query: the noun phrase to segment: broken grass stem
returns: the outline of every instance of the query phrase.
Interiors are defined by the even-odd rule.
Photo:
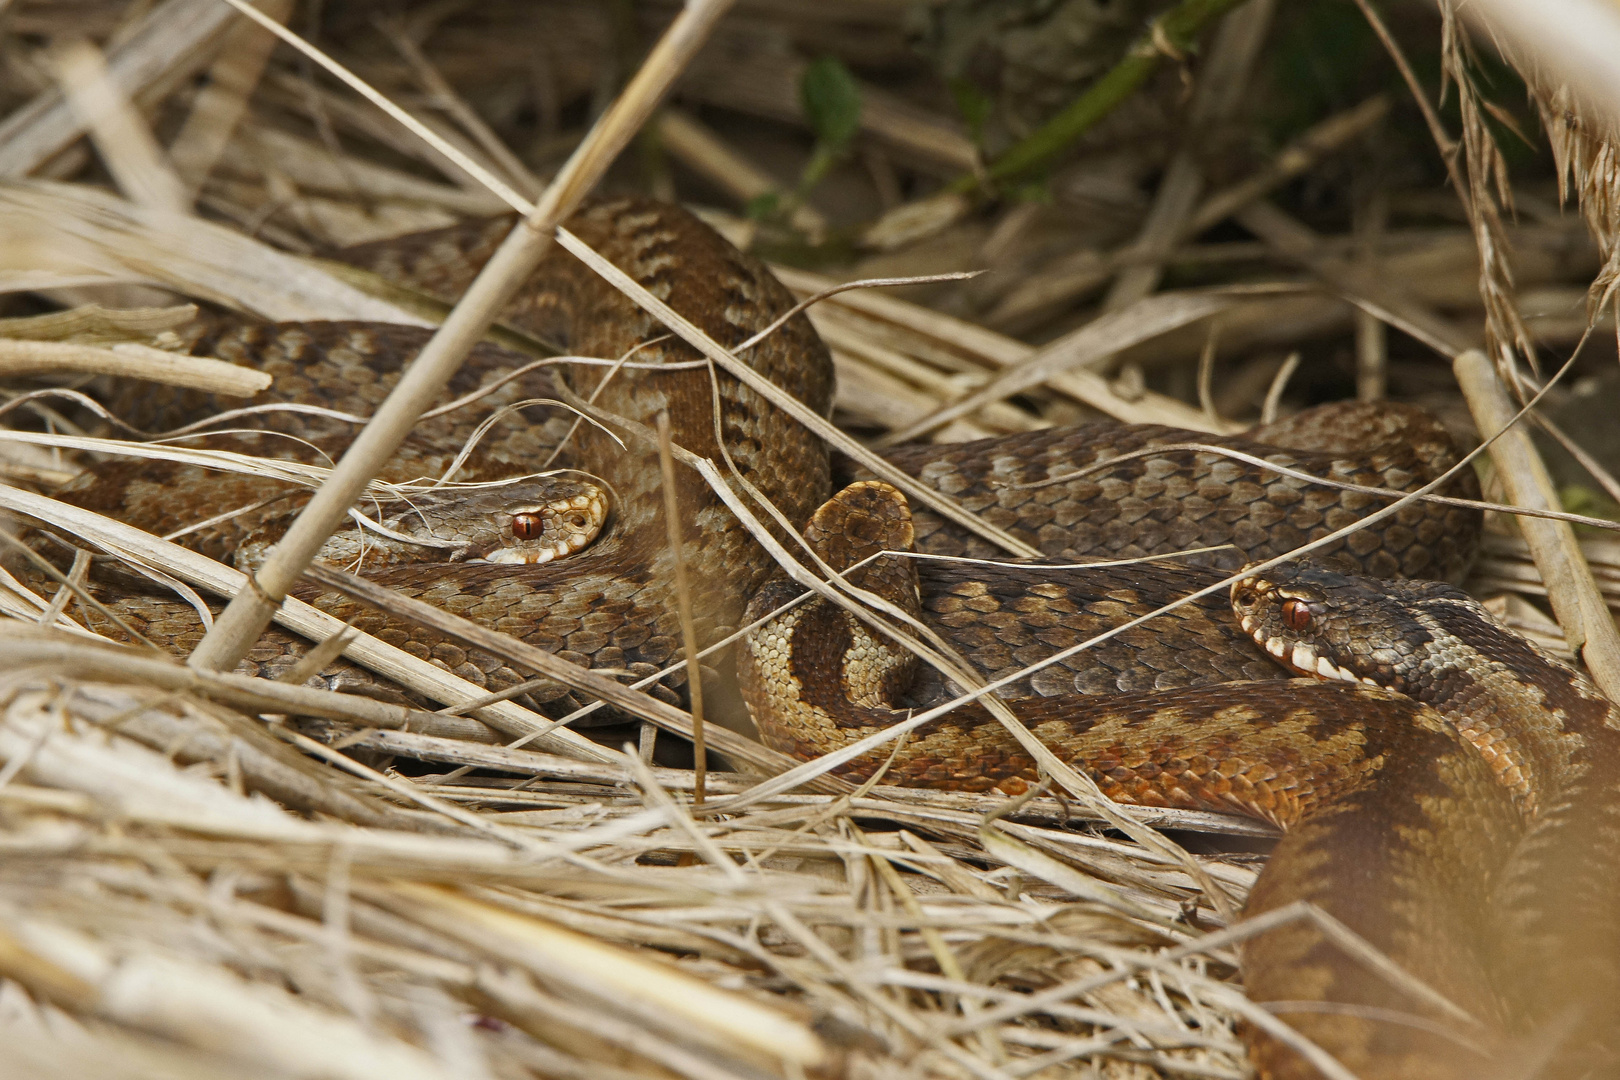
[[[699,646],[694,622],[691,591],[682,547],[683,539],[674,467],[669,417],[666,410],[657,415],[657,431],[665,516],[684,651],[694,746],[694,806],[701,807],[705,798],[706,754]]]

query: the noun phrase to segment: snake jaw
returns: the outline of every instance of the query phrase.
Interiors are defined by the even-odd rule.
[[[1341,681],[1355,684],[1378,685],[1374,680],[1356,675],[1353,671],[1335,664],[1325,656],[1319,656],[1309,645],[1298,643],[1291,645],[1281,637],[1267,635],[1263,628],[1251,629],[1252,620],[1244,620],[1244,629],[1249,632],[1256,643],[1286,668],[1296,674],[1328,681]]]

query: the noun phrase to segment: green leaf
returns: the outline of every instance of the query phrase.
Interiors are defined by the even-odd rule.
[[[976,144],[982,145],[984,127],[993,108],[992,98],[967,78],[958,77],[950,80],[948,86],[957,107],[968,127],[970,136]]]
[[[1050,177],[1044,173],[1012,185],[1006,192],[1006,196],[1013,201],[1024,203],[1050,204],[1055,201],[1051,188]]]
[[[747,218],[756,221],[768,221],[778,216],[781,208],[781,192],[769,191],[754,197],[748,201],[745,211]]]
[[[1603,493],[1582,485],[1566,485],[1559,489],[1560,501],[1565,512],[1579,514],[1590,517],[1612,520],[1620,520],[1620,505]],[[1578,524],[1574,527],[1584,535],[1595,534],[1607,535],[1607,531],[1593,526]]]
[[[818,58],[807,66],[800,84],[801,106],[820,143],[836,151],[846,147],[858,131],[861,108],[860,92],[854,77],[839,59],[830,56]]]

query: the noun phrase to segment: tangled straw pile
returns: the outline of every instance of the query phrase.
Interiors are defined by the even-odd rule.
[[[1248,929],[1230,926],[1259,861],[1228,838],[1214,855],[1120,839],[1085,804],[820,784],[759,798],[753,773],[712,771],[698,805],[693,772],[575,738],[508,747],[495,734],[535,722],[509,701],[467,718],[201,671],[98,643],[76,622],[71,591],[39,596],[6,574],[0,583],[0,1035],[7,1074],[32,1077],[641,1077],[1244,1077],[1237,948]],[[1461,26],[1402,9],[1374,36],[1392,49],[1437,41],[1462,100],[1463,144],[1383,91],[1332,104],[1269,143],[1262,137],[1265,58],[1296,48],[1300,16],[1266,1],[1182,0],[1150,29],[1122,20],[1054,58],[1039,6],[950,2],[907,15],[898,5],[754,5],[720,22],[710,47],[649,77],[678,83],[679,106],[658,114],[648,173],[609,181],[697,199],[728,236],[786,262],[779,275],[803,297],[850,278],[995,268],[984,277],[831,297],[810,312],[839,365],[838,421],[864,437],[961,439],[1098,416],[1231,431],[1328,386],[1420,399],[1467,424],[1456,388],[1432,360],[1488,340],[1510,384],[1533,386],[1530,351],[1568,352],[1591,327],[1579,304],[1596,275],[1595,317],[1613,300],[1615,169],[1610,140],[1543,65],[1530,83],[1555,139],[1557,173],[1522,179],[1518,220],[1495,139],[1510,116],[1483,96]],[[612,25],[594,4],[425,5],[379,27],[355,5],[328,3],[327,43],[384,95],[423,113],[459,165],[406,134],[214,0],[21,2],[0,8],[7,57],[0,145],[1,372],[13,387],[0,440],[0,505],[20,523],[93,452],[167,453],[102,423],[72,381],[111,370],[212,389],[242,373],[164,350],[194,300],[277,318],[435,322],[443,314],[303,255],[536,200],[544,177],[612,141],[586,124],[605,103],[628,37],[656,32],[673,12],[648,5],[645,26]],[[1498,527],[1472,585],[1507,621],[1557,649],[1565,639],[1539,603],[1573,585],[1537,571],[1512,527]],[[231,592],[241,580],[156,540],[57,518],[118,556],[205,593]],[[438,667],[352,646],[436,702],[478,697]],[[1413,180],[1373,151],[1414,131],[1439,139],[1444,165]],[[1004,75],[997,92],[974,98],[962,27],[986,25]],[[1191,838],[1260,831],[1234,819],[1164,812],[1133,815]],[[1604,603],[1620,605],[1620,547],[1584,540]],[[1587,219],[1556,213],[1556,186],[1568,178]],[[982,199],[1017,192],[1048,167],[1043,199]],[[715,733],[737,767],[750,762],[742,735]],[[1072,31],[1080,4],[1046,5]],[[1592,488],[1620,501],[1599,460]],[[99,43],[45,47],[70,29]]]

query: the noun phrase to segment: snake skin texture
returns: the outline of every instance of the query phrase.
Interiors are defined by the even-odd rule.
[[[565,386],[611,413],[648,427],[667,411],[674,442],[697,454],[719,459],[715,412],[731,463],[790,520],[801,523],[830,490],[825,448],[756,393],[727,378],[714,391],[705,371],[656,369],[700,357],[560,248],[553,250],[503,319],[575,356],[618,358],[635,348],[633,363],[603,380],[603,368],[567,363],[512,379],[472,410],[449,414],[422,428],[381,477],[390,481],[437,474],[490,410],[529,399],[557,400]],[[578,663],[645,677],[674,660],[680,638],[656,453],[585,424],[569,438],[561,464],[582,463],[613,499],[610,521],[595,544],[566,560],[534,566],[461,564],[449,575],[438,565],[391,567],[370,576],[403,594],[439,604]],[[568,228],[724,344],[734,344],[764,328],[793,304],[792,296],[756,261],[746,258],[695,219],[672,208],[624,200],[597,205],[569,220]],[[197,335],[195,348],[232,361],[255,360],[278,381],[249,405],[312,400],[346,413],[369,414],[428,336],[426,331],[345,323],[250,325],[231,321]],[[678,472],[676,498],[694,538],[685,560],[694,582],[694,622],[705,645],[733,631],[744,604],[770,568],[760,549],[696,474]],[[265,498],[266,482],[233,477],[211,487],[197,468],[125,465],[94,472],[63,495],[68,500],[161,533]],[[398,272],[428,291],[464,287],[511,221],[497,221],[352,254],[355,261]],[[495,658],[315,588],[299,587],[295,595],[493,691],[525,678]],[[822,413],[831,408],[831,358],[801,315],[749,352],[754,367]],[[571,426],[571,415],[541,412],[508,418],[480,447],[481,464],[458,479],[527,473],[549,459]],[[127,421],[146,430],[173,426],[200,412],[242,405],[184,393],[145,400],[137,389],[113,401]],[[196,619],[172,604],[144,599],[116,605],[137,630],[181,652],[201,637]],[[452,399],[513,375],[529,358],[484,344],[448,390]],[[285,514],[280,506],[235,517],[187,541],[214,557],[229,556],[247,537]],[[290,667],[305,645],[272,630],[249,656],[243,670],[271,676]],[[318,419],[308,438],[324,455],[336,455],[352,436],[354,426]],[[208,445],[285,455],[286,440],[251,436]],[[332,687],[374,689],[368,676],[339,664],[328,675]],[[286,412],[258,422],[284,433],[307,416]],[[576,704],[559,690],[530,696],[542,703]]]
[[[1287,661],[1332,666],[1338,679],[1378,682],[1437,709],[1511,796],[1515,815],[1506,859],[1495,844],[1481,844],[1453,876],[1471,886],[1458,926],[1473,927],[1494,1001],[1467,1008],[1483,1020],[1496,1016],[1520,1039],[1520,1074],[1549,1077],[1620,1076],[1620,743],[1620,712],[1585,677],[1494,622],[1481,606],[1455,588],[1432,582],[1372,582],[1307,567],[1246,581],[1233,589],[1234,611],[1257,642],[1288,640]],[[1451,817],[1463,780],[1445,763],[1427,766],[1418,758],[1399,833],[1414,855],[1400,870],[1417,874],[1446,829],[1484,815],[1469,805],[1469,817]],[[1270,985],[1249,984],[1258,997],[1287,1000],[1315,987],[1326,949],[1319,935],[1300,925],[1251,945],[1250,961]],[[1360,873],[1342,847],[1303,835],[1284,841],[1306,849],[1303,857],[1285,851],[1284,869],[1250,897],[1258,911],[1289,903],[1324,875]],[[1378,1032],[1366,1020],[1345,1015],[1324,1023],[1319,1042],[1364,1047]],[[1483,1069],[1452,1052],[1452,1075],[1478,1075]],[[1436,1044],[1430,1055],[1442,1060],[1446,1049]]]
[[[1506,1015],[1491,986],[1489,963],[1447,936],[1476,937],[1491,911],[1476,885],[1537,837],[1523,799],[1441,713],[1390,690],[1290,681],[1217,599],[1157,619],[1094,651],[1021,680],[1007,691],[1056,751],[1086,763],[1107,793],[1126,802],[1238,810],[1289,826],[1291,880],[1272,898],[1346,902],[1345,867],[1364,867],[1348,922],[1420,971],[1444,970],[1435,987],[1482,1020]],[[1309,484],[1218,453],[1220,446],[1344,482],[1410,491],[1453,460],[1443,432],[1421,412],[1331,406],[1237,440],[1169,429],[1091,425],[946,447],[902,447],[887,453],[903,468],[1056,558],[1080,559],[1219,545],[1196,565],[1070,569],[923,562],[911,601],[979,677],[998,677],[1212,580],[1210,567],[1236,567],[1353,522],[1385,504],[1381,497]],[[447,401],[508,378],[473,406],[426,422],[384,477],[393,481],[440,474],[466,435],[495,409],[533,399],[594,396],[595,407],[648,427],[667,410],[676,442],[699,455],[730,461],[798,527],[829,497],[833,469],[822,446],[750,390],[700,367],[648,371],[699,357],[565,253],[553,250],[502,321],[572,354],[634,361],[616,372],[569,361],[517,375],[529,358],[484,344],[447,393]],[[591,474],[613,502],[602,536],[584,551],[545,565],[419,564],[380,567],[368,577],[586,665],[642,676],[679,656],[657,454],[628,427],[624,444],[554,408],[533,405],[502,417],[458,479],[531,473],[549,461]],[[788,309],[793,299],[764,270],[682,211],[632,200],[600,202],[568,222],[569,229],[723,344],[739,343]],[[267,369],[277,384],[253,403],[316,401],[345,413],[368,414],[427,336],[417,329],[351,324],[268,325],[218,319],[198,324],[193,349]],[[856,693],[830,673],[848,625],[800,608],[782,687],[744,663],[740,677],[769,739],[801,755],[818,754],[951,692],[942,678],[879,673],[859,678]],[[88,474],[67,497],[164,534],[280,494],[287,498],[191,533],[185,542],[225,558],[299,502],[298,493],[235,477],[212,489],[191,468],[113,465]],[[677,489],[700,642],[715,641],[776,595],[769,561],[694,474],[679,469]],[[912,741],[890,776],[910,783],[1016,791],[1034,779],[1033,763],[982,713],[962,710]],[[1343,566],[1371,573],[1458,578],[1473,553],[1475,515],[1422,503],[1329,551]],[[349,252],[346,257],[433,295],[453,300],[511,225],[500,219]],[[310,586],[298,596],[492,690],[525,679],[498,659]],[[1476,1075],[1417,1036],[1374,1020],[1332,1044],[1367,1077]],[[815,410],[831,407],[831,362],[801,316],[747,354],[754,366]],[[284,413],[238,420],[273,433],[213,437],[206,443],[287,458],[309,453],[285,437],[297,430],[321,455],[339,454],[354,430],[346,421]],[[120,594],[118,608],[140,631],[179,652],[201,637],[194,612],[168,599]],[[130,424],[156,431],[241,402],[141,391],[112,398]],[[1312,1002],[1390,1000],[1385,982],[1339,962],[1328,975],[1285,983],[1294,999]],[[991,556],[982,544],[922,512],[906,530],[921,551]],[[305,646],[272,630],[243,667],[267,675],[286,670]],[[819,727],[775,728],[765,708],[803,694],[831,717]],[[1246,969],[1251,987],[1281,967],[1310,972],[1320,946],[1305,942]],[[1311,1075],[1257,1034],[1255,1059],[1268,1077]],[[341,665],[325,674],[332,687],[365,681]],[[1144,449],[1147,454],[1088,473],[1097,462]],[[1504,873],[1500,887],[1533,890],[1533,881]],[[1421,788],[1439,772],[1453,779],[1446,791]],[[1555,830],[1542,844],[1562,850],[1570,833]],[[1289,1020],[1332,1027],[1307,1009]],[[1076,694],[1104,704],[1077,713]],[[538,702],[573,707],[561,691]]]
[[[1306,920],[1260,934],[1244,948],[1245,989],[1362,1078],[1447,1078],[1499,1075],[1611,1076],[1620,1065],[1620,917],[1620,715],[1585,678],[1500,626],[1467,595],[1444,583],[1376,580],[1314,567],[1284,566],[1232,586],[1229,616],[1275,666],[1316,681],[1223,682],[1179,623],[1207,612],[1165,614],[1125,634],[1173,642],[1133,684],[1111,677],[1065,680],[1067,669],[1049,669],[1046,687],[1025,679],[998,692],[1043,744],[1087,773],[1114,801],[1246,814],[1287,830],[1251,894],[1245,914],[1253,917],[1309,901],[1476,1021],[1393,984]],[[959,695],[964,688],[919,676],[917,657],[824,599],[814,599],[746,634],[739,665],[743,689],[768,744],[805,757],[840,748]],[[914,523],[903,495],[879,481],[845,488],[814,515],[804,535],[835,571],[859,565],[847,578],[957,641],[924,574],[935,564],[882,554],[913,549]],[[1039,777],[1035,761],[982,705],[967,704],[842,767],[852,780],[883,770],[896,783],[1020,793]],[[1025,580],[1042,580],[1063,627],[1085,636],[1145,613],[1223,575],[1164,566],[1070,567],[1032,564],[1019,568]],[[1251,1054],[1261,1077],[1313,1078],[1320,1073],[1282,1043],[1251,1029]],[[782,576],[763,587],[748,614],[765,615],[803,591]],[[1533,1047],[1550,1057],[1537,1072],[1501,1072]],[[1100,671],[1132,648],[1115,640],[1098,647]],[[1032,628],[1055,625],[1047,610],[1025,606]],[[995,674],[994,665],[973,660],[977,674]]]
[[[1368,493],[1325,487],[1206,451],[1172,450],[1190,443],[1257,454],[1274,464],[1348,484],[1405,491],[1433,478],[1456,460],[1451,439],[1434,418],[1420,409],[1389,403],[1346,403],[1318,409],[1230,438],[1152,425],[1085,425],[940,446],[902,446],[885,454],[891,461],[1053,558],[1132,558],[1218,545],[1220,550],[1184,557],[1186,563],[1234,570],[1251,561],[1274,557],[1354,522],[1384,503]],[[1360,531],[1320,552],[1374,576],[1461,580],[1477,545],[1477,514],[1430,502],[1404,507],[1394,521]],[[998,553],[980,538],[963,536],[926,508],[914,510],[918,551],[993,559]],[[1084,476],[1084,470],[1111,462],[1103,472]],[[1456,490],[1472,491],[1472,477],[1466,477]]]
[[[1015,459],[979,444],[896,448],[889,456],[903,467],[1054,555],[1114,555],[1191,543],[1237,545],[1211,557],[1219,565],[1236,565],[1300,538],[1313,539],[1382,505],[1373,497],[1317,487],[1206,453],[1169,450],[1092,475],[1033,490],[1014,487],[1147,445],[1207,440],[1197,432],[1091,424],[1010,439]],[[556,406],[532,405],[502,416],[455,478],[482,480],[528,473],[545,464],[580,467],[609,491],[614,506],[599,540],[566,560],[522,569],[467,564],[448,574],[435,565],[376,568],[367,575],[409,596],[435,602],[580,664],[645,677],[675,659],[679,641],[656,457],[648,444],[601,433]],[[418,328],[356,323],[265,324],[222,318],[201,321],[190,334],[193,351],[261,368],[276,378],[271,389],[246,402],[140,385],[115,391],[109,404],[127,423],[154,433],[243,405],[317,404],[351,416],[369,415],[429,334]],[[567,222],[570,230],[725,345],[741,341],[771,323],[793,300],[765,270],[685,213],[659,204],[619,199],[595,205]],[[282,525],[306,497],[291,485],[176,465],[128,462],[99,466],[62,494],[63,498],[163,535],[283,493],[282,501],[227,517],[180,540],[227,562]],[[699,356],[560,248],[551,252],[501,320],[565,353],[660,365],[694,361]],[[1228,444],[1339,478],[1411,488],[1448,462],[1449,441],[1426,413],[1333,406],[1279,428],[1279,440],[1327,447],[1312,454],[1229,439]],[[478,346],[445,393],[450,401],[493,386],[475,405],[423,421],[380,478],[391,481],[439,476],[482,419],[521,402],[591,394],[604,369],[561,363],[517,375],[532,359],[489,344]],[[740,470],[797,526],[831,493],[826,450],[751,391],[722,376],[716,380],[726,449]],[[772,566],[696,475],[677,472],[678,498],[691,542],[683,555],[700,603],[694,617],[704,645],[729,633]],[[455,299],[511,227],[503,218],[351,249],[346,259],[441,299]],[[647,426],[667,407],[676,443],[717,459],[711,384],[706,370],[661,371],[619,370],[594,403]],[[1389,571],[1394,556],[1454,578],[1471,555],[1478,523],[1457,510],[1423,508],[1358,536],[1341,554],[1363,570]],[[295,595],[490,690],[505,690],[525,677],[494,657],[318,588],[299,586]],[[277,412],[231,420],[277,433],[209,437],[200,445],[323,463],[348,445],[355,424],[300,412]],[[831,407],[831,360],[806,321],[799,316],[748,353],[753,365],[820,412]],[[114,607],[138,631],[183,653],[200,641],[202,629],[190,608],[161,598],[124,596],[134,582],[120,579]],[[258,643],[240,670],[273,677],[293,667],[308,645],[273,629]],[[946,554],[990,553],[957,530],[925,518],[923,548]],[[322,674],[327,686],[389,696],[395,692],[362,670],[338,661]],[[977,618],[1025,653],[1036,644],[983,608],[994,600],[962,600],[956,619]],[[580,703],[560,687],[530,693],[529,702],[567,711]],[[1141,683],[1149,666],[1126,653],[1116,660],[1128,683]],[[120,633],[92,614],[98,630]]]

